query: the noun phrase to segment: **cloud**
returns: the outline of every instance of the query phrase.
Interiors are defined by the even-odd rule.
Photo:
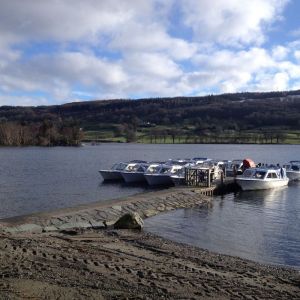
[[[114,36],[110,44],[113,49],[121,50],[126,53],[134,51],[135,52],[163,52],[168,54],[172,58],[176,60],[189,59],[196,53],[197,49],[197,45],[191,42],[188,42],[182,39],[176,38],[171,37],[161,25],[156,23],[154,24],[141,24],[131,23],[121,28],[117,35]]]
[[[21,3],[17,0],[12,0],[1,3],[0,18],[0,33],[10,37],[10,39],[17,41],[39,40],[53,40],[62,42],[71,41],[76,41],[79,39],[91,40],[95,39],[101,34],[112,31],[128,21],[131,17],[133,13],[133,9],[143,9],[143,3],[146,10],[148,5],[145,5],[145,1],[141,1],[141,4],[134,0],[130,2],[124,1],[100,1],[92,0],[83,2],[79,0],[51,1],[41,1],[29,0]]]
[[[53,95],[56,98],[60,100],[65,96],[64,100],[71,95],[72,86],[79,85],[93,88],[98,87],[99,90],[118,86],[127,80],[127,75],[123,71],[121,66],[116,62],[110,62],[99,58],[89,53],[71,52],[63,52],[52,55],[43,55],[35,57],[22,63],[18,62],[10,65],[3,69],[3,76],[0,77],[0,86],[7,92],[11,92],[15,90],[22,90],[27,92],[32,91],[38,92],[43,91]]]
[[[285,72],[279,72],[274,74],[270,74],[266,73],[258,74],[257,75],[255,79],[256,83],[255,84],[255,88],[260,91],[282,91],[287,89],[289,85],[289,75]]]
[[[300,50],[296,50],[294,53],[294,55],[297,61],[300,62]]]
[[[141,75],[152,76],[158,78],[159,80],[163,78],[167,79],[170,78],[174,78],[179,77],[182,73],[180,69],[176,63],[172,60],[163,54],[149,53],[133,53],[125,57],[127,58],[124,60],[125,68],[132,73],[141,76]]]
[[[269,50],[262,48],[254,47],[247,50],[233,51],[235,50],[215,50],[208,53],[200,53],[194,58],[194,62],[201,71],[196,78],[199,80],[199,86],[204,86],[209,87],[216,92],[260,91],[283,90],[288,89],[293,86],[293,82],[300,78],[300,67],[298,63],[290,60],[289,54],[292,53],[292,49],[283,46],[279,46]],[[194,78],[190,83],[194,86]],[[296,56],[298,52],[293,53]]]
[[[167,0],[133,0],[129,1],[113,0],[99,0],[23,1],[12,0],[1,3],[0,20],[0,99],[2,104],[41,103],[60,103],[77,100],[115,98],[192,95],[201,95],[205,93],[230,92],[249,90],[265,90],[295,87],[300,77],[300,41],[294,41],[288,44],[273,43],[267,48],[268,33],[276,23],[281,22],[288,0],[187,0],[183,1]]]
[[[287,47],[285,47],[283,46],[279,45],[275,47],[272,50],[272,54],[273,58],[277,60],[281,60],[286,59],[290,51],[291,50]]]
[[[253,43],[260,46],[266,39],[264,29],[278,19],[288,1],[286,0],[220,0],[211,1],[207,0],[188,0],[181,3],[184,16],[184,23],[192,29],[198,41],[204,40],[212,42],[216,42],[223,45],[238,46]]]

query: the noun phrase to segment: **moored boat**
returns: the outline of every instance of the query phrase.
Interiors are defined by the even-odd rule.
[[[121,173],[121,175],[126,183],[133,183],[146,181],[145,180],[144,174],[149,165],[150,164],[144,161],[139,161],[141,162],[137,162],[129,163],[126,167]]]
[[[177,174],[183,167],[183,165],[177,165],[159,164],[161,165],[152,166],[150,165],[148,169],[145,173],[144,176],[148,184],[152,186],[153,185],[172,185],[173,183],[171,176]]]
[[[286,169],[287,177],[291,180],[293,181],[300,180],[300,161],[290,161],[289,163],[284,165],[284,166]]]
[[[99,172],[105,181],[122,180],[123,178],[121,174],[121,172],[125,169],[128,164],[129,163],[122,162],[120,162],[115,164],[110,168],[112,169],[105,169],[99,170]]]
[[[286,171],[285,168],[273,168],[261,167],[259,168],[250,168],[244,171],[244,173],[236,178],[236,183],[240,186],[242,190],[259,190],[268,189],[285,186],[288,184],[289,179],[286,175]]]
[[[241,159],[234,159],[236,160],[232,160],[232,162],[228,165],[226,167],[226,176],[232,176],[239,175],[243,173],[242,166],[243,168],[243,160]]]

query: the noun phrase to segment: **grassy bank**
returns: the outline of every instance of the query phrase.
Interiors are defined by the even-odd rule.
[[[140,127],[129,132],[118,130],[118,125],[106,125],[93,130],[83,132],[85,136],[84,141],[113,142],[131,142],[155,144],[170,144],[174,143],[191,144],[203,143],[234,144],[300,144],[300,130],[291,131],[290,130],[278,129],[246,130],[204,131],[200,133],[195,133],[195,128],[191,126],[181,128],[161,126],[149,127],[150,128]]]

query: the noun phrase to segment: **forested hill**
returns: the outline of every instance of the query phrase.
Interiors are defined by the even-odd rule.
[[[4,106],[0,107],[0,123],[2,128],[8,124],[21,126],[44,126],[43,130],[49,132],[48,128],[55,128],[56,133],[62,137],[64,128],[81,128],[87,137],[104,140],[133,141],[137,140],[146,142],[161,141],[168,142],[168,137],[172,142],[176,142],[176,138],[183,139],[187,142],[245,142],[241,139],[252,137],[254,142],[269,142],[266,134],[273,134],[272,141],[280,142],[285,138],[283,134],[294,132],[295,136],[291,138],[297,138],[300,130],[300,91],[258,93],[245,93],[214,95],[199,97],[154,98],[149,99],[129,100],[124,99],[114,100],[105,100],[69,103],[64,105],[29,107],[18,107]],[[235,140],[220,140],[221,136],[234,139]],[[1,129],[0,131],[0,144],[1,142]]]

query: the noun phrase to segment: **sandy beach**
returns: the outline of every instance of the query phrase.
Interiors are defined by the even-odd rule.
[[[211,200],[198,194],[192,190],[171,190],[134,196],[104,204],[96,203],[88,206],[12,219],[1,222],[0,255],[0,299],[203,299],[300,299],[300,273],[296,270],[271,266],[266,266],[242,259],[213,253],[197,248],[173,242],[142,231],[106,229],[102,226],[74,227],[74,215],[83,217],[76,224],[81,226],[88,216],[100,224],[104,209],[108,218],[110,210],[124,213],[129,207],[142,214],[148,212],[154,214],[160,211],[173,209],[178,206],[189,205],[209,205]],[[165,204],[172,199],[176,205],[170,206]],[[118,218],[118,214],[114,213],[112,218]],[[49,230],[56,225],[56,230]]]

